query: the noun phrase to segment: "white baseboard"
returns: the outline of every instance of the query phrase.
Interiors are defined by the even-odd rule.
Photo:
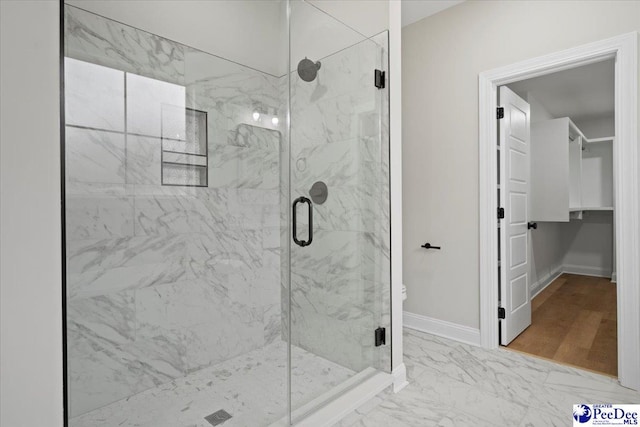
[[[561,275],[565,273],[572,274],[576,274],[595,277],[603,277],[608,278],[610,277],[612,282],[616,282],[616,273],[612,273],[600,268],[586,266],[570,265],[561,265],[552,271],[552,273],[545,276],[532,285],[531,292],[531,298],[532,300]]]
[[[564,264],[562,267],[562,272],[564,273],[584,275],[586,276],[601,277],[611,278],[612,274],[611,270],[604,269],[596,267],[575,265],[570,265]]]
[[[562,266],[558,266],[552,269],[550,273],[542,277],[536,282],[531,286],[531,293],[530,298],[532,299],[536,296],[541,292],[563,273],[563,269]]]
[[[457,324],[404,311],[403,316],[404,327],[458,341],[472,345],[477,346],[481,345],[480,333],[479,329]]]
[[[614,271],[611,275],[611,282],[616,283],[617,283],[617,273],[615,272]]]

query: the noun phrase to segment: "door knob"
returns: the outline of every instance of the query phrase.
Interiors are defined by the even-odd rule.
[[[538,226],[536,222],[528,222],[527,227],[529,229],[537,229]]]

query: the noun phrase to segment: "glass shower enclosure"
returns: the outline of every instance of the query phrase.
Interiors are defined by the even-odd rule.
[[[128,2],[68,1],[64,7],[65,252],[67,425],[72,426],[262,426],[294,424],[378,372],[391,370],[388,89],[383,74],[387,69],[387,33],[366,38],[309,2],[291,1]],[[219,24],[195,29],[187,26],[193,16],[210,17]],[[256,36],[253,44],[227,33],[235,25]]]

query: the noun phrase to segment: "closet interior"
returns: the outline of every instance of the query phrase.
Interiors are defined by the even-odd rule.
[[[530,105],[529,214],[529,289],[532,311],[532,324],[507,347],[611,375],[617,375],[615,224],[614,176],[613,151],[615,145],[614,120],[614,61],[610,60],[507,85]]]

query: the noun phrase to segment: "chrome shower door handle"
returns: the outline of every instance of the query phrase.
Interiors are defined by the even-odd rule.
[[[312,204],[311,200],[303,196],[301,196],[294,200],[292,207],[292,234],[294,242],[298,245],[302,247],[308,246],[312,243],[313,235],[313,212]],[[308,204],[308,240],[298,240],[297,235],[297,204],[302,202]]]

